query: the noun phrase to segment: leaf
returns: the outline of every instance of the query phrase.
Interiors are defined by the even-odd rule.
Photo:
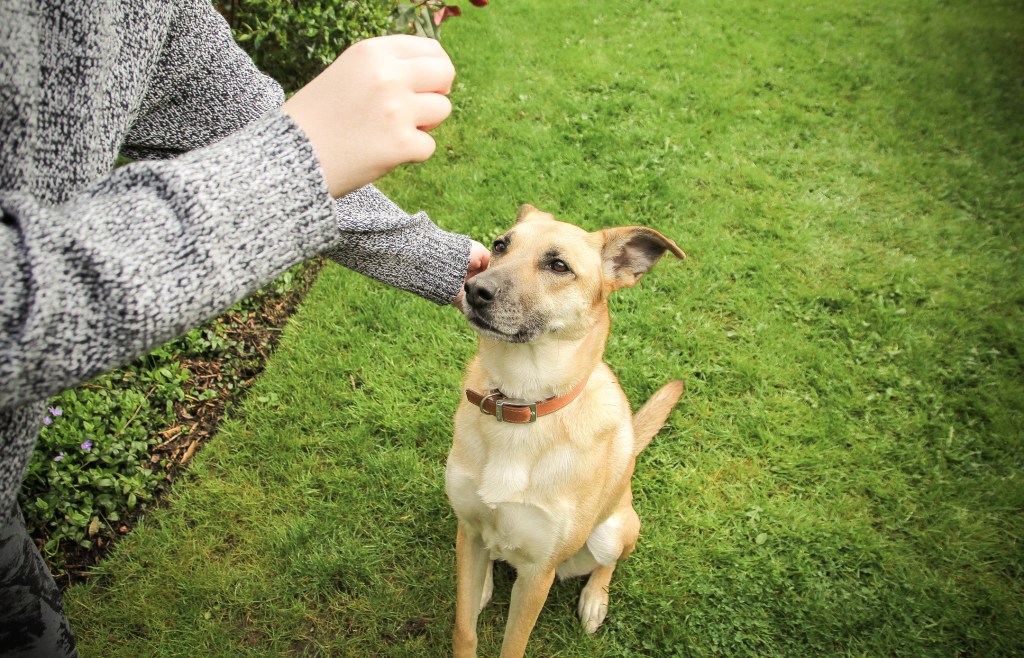
[[[461,9],[457,6],[450,6],[446,5],[433,14],[434,23],[439,26],[439,25],[449,18],[461,16]]]
[[[768,537],[767,533],[761,533],[756,536],[755,541],[756,545],[762,545],[767,542]]]
[[[87,530],[87,535],[91,537],[99,532],[100,526],[100,520],[98,516],[92,518]]]

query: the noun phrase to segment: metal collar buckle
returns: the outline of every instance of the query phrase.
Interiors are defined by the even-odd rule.
[[[538,416],[537,409],[537,403],[517,404],[507,402],[503,400],[495,400],[495,416],[498,422],[505,422],[504,417],[504,409],[506,406],[516,408],[528,408],[531,413],[531,418],[525,423],[532,423],[536,421]]]
[[[504,396],[499,390],[495,390],[482,397],[479,407],[482,413],[487,414],[485,407],[487,400],[494,398],[495,409],[494,416],[498,422],[505,422],[504,413],[505,407],[518,408],[526,408],[530,410],[531,414],[530,419],[525,423],[532,423],[536,421],[538,416],[537,403],[510,403],[503,399],[498,399]]]

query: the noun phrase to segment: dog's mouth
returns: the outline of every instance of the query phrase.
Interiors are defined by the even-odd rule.
[[[465,314],[470,325],[480,333],[489,338],[505,342],[518,343],[525,343],[529,342],[536,337],[537,332],[529,329],[521,329],[515,332],[507,332],[500,329],[481,317],[475,312],[470,310]]]

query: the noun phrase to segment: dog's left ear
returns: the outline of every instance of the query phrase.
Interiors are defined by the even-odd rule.
[[[646,227],[630,226],[603,230],[604,244],[602,255],[605,278],[613,290],[634,286],[643,275],[653,267],[667,250],[678,257],[685,259],[686,255],[674,242],[657,231]]]

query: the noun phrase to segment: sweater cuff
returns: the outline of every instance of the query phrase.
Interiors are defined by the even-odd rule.
[[[418,275],[414,280],[422,283],[408,288],[412,292],[440,305],[451,304],[464,284],[469,265],[471,250],[471,240],[467,236],[446,231],[434,224],[424,212],[414,214],[413,218],[422,220],[423,231],[422,240],[413,269]]]
[[[339,231],[336,242],[324,253],[339,263],[368,277],[414,294],[441,305],[450,304],[463,285],[469,262],[472,242],[468,237],[442,230],[423,212],[409,216],[371,184],[335,201],[334,209]]]

